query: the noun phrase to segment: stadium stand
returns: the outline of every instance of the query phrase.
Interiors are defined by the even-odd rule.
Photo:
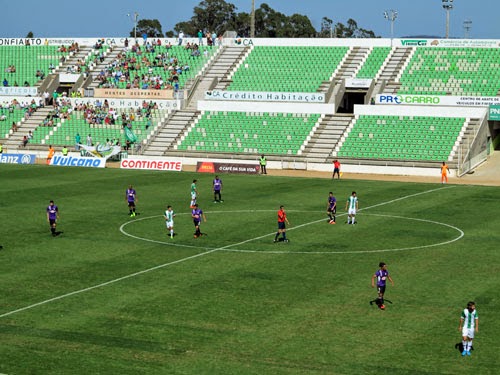
[[[497,48],[457,48],[423,47],[417,49],[400,79],[401,87],[398,91],[399,94],[450,95],[460,96],[464,95],[479,96],[496,96],[500,89],[500,54]]]
[[[187,132],[186,137],[178,142],[177,149],[181,150],[215,152],[235,152],[240,153],[296,155],[321,116],[317,114],[309,115],[286,113],[261,113],[227,112],[214,111],[204,113]]]
[[[67,92],[62,98],[82,96],[80,104],[52,107],[50,100],[30,118],[17,106],[5,116],[1,113],[0,129],[4,144],[10,149],[19,147],[20,141],[30,130],[34,133],[27,149],[46,149],[46,145],[73,145],[76,132],[84,138],[90,133],[95,143],[106,143],[108,139],[125,143],[124,129],[130,125],[142,147],[134,150],[147,157],[178,156],[183,158],[214,157],[255,160],[256,155],[264,153],[272,160],[292,160],[307,164],[329,164],[333,158],[342,158],[343,164],[373,165],[386,163],[404,165],[419,163],[431,167],[446,159],[452,166],[465,165],[464,170],[485,159],[487,143],[496,136],[495,125],[488,123],[486,106],[497,103],[500,87],[500,53],[497,42],[454,41],[450,44],[437,40],[402,40],[393,46],[384,40],[294,40],[230,40],[216,47],[186,45],[178,46],[175,40],[164,39],[160,42],[125,47],[121,38],[78,40],[84,44],[75,52],[52,40],[52,45],[0,45],[0,65],[9,86],[14,84],[34,86],[39,96]],[[87,112],[78,107],[87,99],[94,105],[96,100],[109,99],[115,101],[114,121],[109,120],[109,107],[90,121]],[[152,111],[150,116],[121,119],[140,108],[143,98],[160,98],[165,108],[173,108],[172,114],[165,109]],[[18,95],[21,90],[4,90],[2,95]],[[21,129],[14,135],[11,131],[12,121]],[[272,97],[275,92],[294,93],[294,97],[284,95]],[[398,94],[404,94],[411,99],[402,103]],[[300,94],[320,93],[312,99]],[[170,101],[172,90],[181,92]],[[45,77],[41,80],[36,71],[44,71]],[[97,90],[99,87],[128,90]],[[158,95],[156,89],[167,90]],[[468,96],[469,104],[461,104]]]
[[[114,88],[121,88],[162,89],[175,87],[177,81],[179,90],[183,88],[188,80],[193,78],[216,51],[218,47],[198,46],[191,48],[184,46],[159,45],[151,46],[138,46],[119,53],[116,59],[104,69],[98,77],[99,87]]]
[[[347,52],[349,47],[276,47],[254,47],[232,76],[232,82],[227,89],[233,91],[288,92],[317,92],[322,82],[330,80],[334,72]]]
[[[61,46],[54,46],[49,45],[45,46],[0,46],[0,69],[3,75],[2,82],[5,78],[8,82],[8,86],[24,86],[26,82],[29,86],[33,86],[47,75],[51,70],[51,64],[55,67],[61,63],[61,58],[66,59],[70,53],[66,47],[62,48],[66,51],[61,51]],[[15,69],[14,73],[8,69],[13,65]]]
[[[382,67],[383,63],[388,56],[391,50],[391,47],[374,47],[368,56],[365,62],[359,71],[356,76],[357,78],[370,79],[374,79]]]
[[[359,116],[353,123],[347,132],[347,136],[344,143],[340,146],[337,156],[344,158],[390,159],[407,160],[436,161],[448,160],[461,131],[465,131],[466,123],[465,118],[450,118],[415,116]]]
[[[75,135],[79,133],[82,138],[82,143],[85,143],[85,137],[90,133],[94,144],[98,143],[103,144],[109,143],[125,145],[126,141],[124,127],[128,125],[137,138],[135,144],[140,144],[165,116],[167,112],[163,110],[153,109],[147,111],[125,110],[116,109],[116,114],[112,117],[108,109],[98,110],[94,108],[90,110],[77,110],[69,112],[67,116],[62,118],[57,117],[53,111],[46,120],[34,130],[32,143],[47,144],[51,144],[57,146],[70,145],[74,144]],[[111,107],[111,112],[114,112]]]

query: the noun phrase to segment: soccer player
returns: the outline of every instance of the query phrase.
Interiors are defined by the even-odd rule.
[[[277,213],[278,219],[278,230],[275,235],[274,242],[278,242],[278,238],[281,233],[283,242],[289,242],[289,241],[286,237],[286,224],[290,225],[289,224],[289,220],[288,222],[286,211],[285,213],[284,207],[285,206],[281,205]]]
[[[327,207],[327,214],[329,218],[329,224],[336,224],[336,215],[335,217],[336,211],[336,199],[333,194],[333,192],[329,192],[328,202]]]
[[[475,302],[469,301],[467,306],[462,312],[459,325],[459,331],[462,332],[462,341],[463,347],[462,356],[468,355],[469,357],[471,354],[472,343],[475,333],[479,332],[478,331],[478,316],[477,312],[475,308]]]
[[[59,219],[59,214],[58,207],[55,205],[53,200],[49,201],[49,205],[46,210],[47,216],[47,220],[49,223],[50,229],[53,237],[54,237],[60,234],[60,232],[57,232],[56,229],[57,223],[57,219]]]
[[[198,180],[194,179],[191,185],[191,199],[190,208],[193,209],[195,208],[198,194],[196,183],[197,181]]]
[[[136,215],[136,209],[137,195],[136,191],[131,184],[128,189],[126,191],[125,199],[128,205],[130,218],[131,217],[135,217]]]
[[[171,240],[174,236],[174,217],[176,216],[172,208],[172,206],[168,205],[166,210],[164,214],[165,221],[166,223],[166,227],[169,232]]]
[[[203,217],[203,221],[206,222],[206,218],[201,208],[200,209],[197,203],[195,203],[193,208],[192,211],[192,215],[193,221],[195,228],[194,238],[198,238],[198,237],[202,236],[200,229],[201,220]]]
[[[219,202],[223,202],[223,201],[221,197],[221,192],[223,187],[222,180],[216,175],[214,180],[213,181],[214,202],[215,203]]]
[[[347,200],[345,210],[348,211],[348,215],[347,224],[354,224],[358,223],[355,220],[356,213],[358,209],[358,199],[357,195],[355,191],[353,191],[351,195]]]
[[[389,280],[394,287],[394,283],[387,269],[386,263],[380,261],[379,265],[380,269],[373,274],[371,281],[372,287],[375,287],[375,280],[377,280],[376,284],[377,286],[378,296],[376,300],[376,303],[379,308],[383,310],[385,309],[384,301],[384,297],[386,286],[386,281]]]
[[[447,164],[443,161],[442,163],[441,170],[441,183],[443,184],[448,183],[448,176],[449,168]]]

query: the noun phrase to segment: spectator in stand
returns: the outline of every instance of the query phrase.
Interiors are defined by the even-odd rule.
[[[184,36],[184,35],[183,31],[180,31],[178,37],[178,45],[181,46],[183,42]]]
[[[215,47],[217,44],[217,34],[214,30],[211,36],[212,42]]]
[[[6,87],[10,86],[9,85],[8,81],[5,77],[3,81],[3,86]]]
[[[197,34],[198,38],[198,43],[201,47],[203,44],[203,34],[202,30],[199,30]]]
[[[28,139],[26,135],[24,137],[23,135],[22,146],[24,149],[28,143]]]

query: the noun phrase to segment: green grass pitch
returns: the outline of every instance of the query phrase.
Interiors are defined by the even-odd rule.
[[[498,245],[500,189],[496,187],[280,177],[223,175],[223,203],[212,203],[211,174],[177,173],[0,165],[1,223],[0,242],[0,372],[8,374],[380,374],[455,374],[459,373],[496,374],[500,365],[498,350],[500,270]],[[461,340],[458,328],[460,313],[470,299],[476,302],[481,324],[471,357],[461,357],[454,345]],[[377,296],[369,282],[380,261],[385,261],[396,285],[387,287],[386,297],[393,302],[382,312],[368,302]],[[195,239],[190,212],[190,183],[198,178],[199,202],[208,219],[201,227],[206,236]],[[290,243],[273,243],[278,206],[285,205],[290,223],[287,233]],[[50,235],[45,210],[51,198],[59,206],[61,217],[57,228],[64,233],[55,239]],[[358,225],[345,225],[345,201],[354,189],[359,195]],[[138,192],[137,217],[129,218],[124,189],[131,183]],[[338,200],[337,225],[327,224],[326,207],[328,192],[333,191]],[[174,207],[176,238],[169,240],[162,215],[168,203]]]

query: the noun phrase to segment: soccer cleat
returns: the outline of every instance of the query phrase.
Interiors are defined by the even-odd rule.
[[[170,238],[172,241],[174,237],[172,236],[170,236]]]
[[[196,238],[198,237],[195,233],[193,237]]]
[[[467,352],[465,349],[462,353],[462,356],[464,356],[468,353]]]
[[[329,224],[336,224],[336,222],[332,220],[331,221],[330,219]]]
[[[285,239],[282,241],[288,243],[290,241],[287,239]]]
[[[273,242],[276,243],[279,241],[275,239],[274,238]]]
[[[378,307],[382,310],[385,310],[385,305],[382,304]]]
[[[471,356],[471,352],[469,351],[467,351],[467,356]]]

